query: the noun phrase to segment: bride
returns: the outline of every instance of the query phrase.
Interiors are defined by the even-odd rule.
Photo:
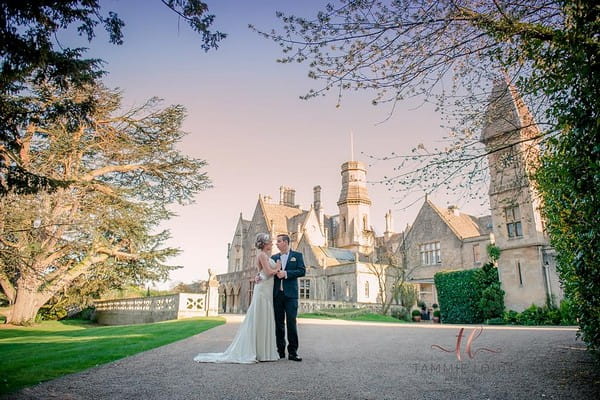
[[[198,362],[229,363],[253,363],[261,361],[271,361],[278,360],[279,356],[276,347],[274,311],[273,306],[273,276],[281,267],[280,260],[276,263],[270,258],[272,246],[271,237],[265,233],[259,233],[256,237],[255,245],[260,251],[256,258],[255,263],[260,279],[255,286],[250,306],[242,323],[233,341],[223,353],[200,353],[193,359]]]

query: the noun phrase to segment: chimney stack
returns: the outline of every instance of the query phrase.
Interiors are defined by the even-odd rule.
[[[280,205],[284,205],[290,207],[295,207],[295,190],[291,188],[282,186],[280,188]]]

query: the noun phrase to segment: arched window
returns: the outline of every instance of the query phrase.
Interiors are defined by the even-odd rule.
[[[364,287],[365,293],[365,297],[369,298],[369,283],[370,282],[366,281]]]
[[[348,298],[350,297],[350,289],[349,284],[346,280],[345,285],[345,297]]]
[[[336,298],[336,287],[335,282],[331,282],[331,300],[335,300]]]

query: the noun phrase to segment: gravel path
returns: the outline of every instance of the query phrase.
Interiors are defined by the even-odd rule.
[[[468,353],[468,339],[477,327],[465,325],[460,350],[461,361],[457,360],[455,349],[460,326],[431,324],[393,324],[299,319],[300,355],[305,359],[301,363],[286,360],[250,365],[220,364],[197,364],[191,360],[197,352],[223,351],[233,337],[241,321],[241,316],[227,316],[228,323],[184,340],[114,362],[27,388],[8,397],[14,399],[302,399],[593,399],[600,398],[600,373],[596,370],[581,341],[575,340],[575,328],[542,328],[484,327],[480,335],[471,341],[471,359]],[[431,345],[437,345],[450,351],[445,352]]]

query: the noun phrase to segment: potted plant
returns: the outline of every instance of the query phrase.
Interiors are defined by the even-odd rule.
[[[433,322],[436,323],[440,323],[441,314],[440,310],[435,309],[433,313]]]
[[[439,310],[439,306],[437,303],[433,303],[432,305],[433,311],[433,318],[432,318],[434,323],[440,323],[441,313]]]
[[[421,314],[420,310],[416,309],[412,311],[411,315],[414,322],[420,322],[421,320]]]

